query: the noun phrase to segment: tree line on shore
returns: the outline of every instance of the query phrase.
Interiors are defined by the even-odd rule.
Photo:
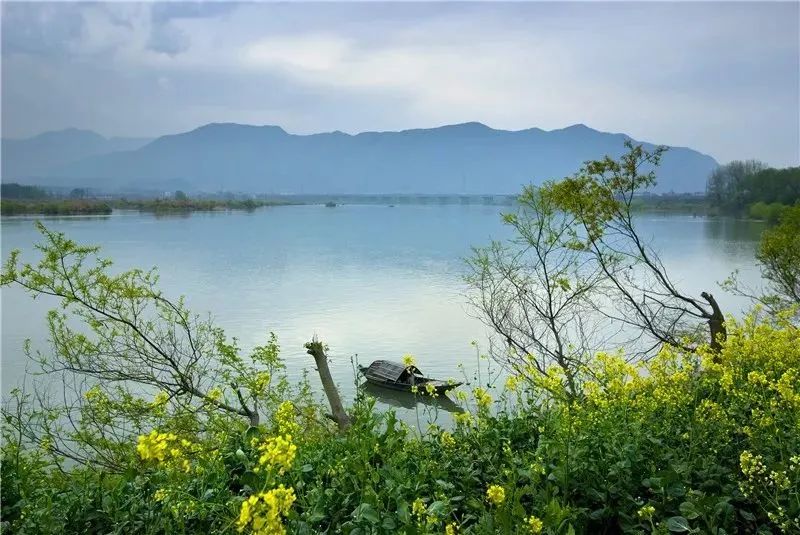
[[[757,160],[733,161],[716,169],[709,177],[707,185],[707,197],[710,207],[722,214],[744,216],[776,222],[785,209],[800,202],[800,167],[792,167],[780,169],[772,168]]]

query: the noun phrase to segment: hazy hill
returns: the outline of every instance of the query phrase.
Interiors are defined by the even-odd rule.
[[[137,149],[96,155],[51,168],[40,176],[42,183],[120,187],[149,187],[179,184],[201,191],[227,190],[260,193],[516,193],[522,184],[571,175],[586,159],[622,154],[626,135],[600,132],[582,125],[549,131],[536,128],[518,131],[495,130],[479,123],[466,123],[429,129],[419,129],[396,132],[369,132],[353,135],[337,132],[308,135],[293,135],[276,126],[255,126],[235,124],[210,124],[185,133],[161,137]],[[707,176],[717,164],[713,158],[687,148],[673,148],[664,158],[657,191],[695,192],[704,190]]]
[[[140,138],[106,138],[94,132],[72,128],[59,131],[48,132],[26,139],[2,139],[2,178],[4,182],[59,174],[63,166],[89,157],[117,151],[128,151],[137,149],[147,144],[152,139]]]

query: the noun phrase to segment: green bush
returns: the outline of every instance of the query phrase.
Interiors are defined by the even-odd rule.
[[[771,223],[779,221],[784,211],[789,208],[789,206],[776,202],[768,204],[763,202],[758,202],[753,204],[749,208],[749,214],[751,218],[767,221]]]
[[[158,429],[129,445],[127,468],[114,473],[83,466],[63,473],[53,468],[47,446],[25,450],[7,433],[3,448],[2,497],[4,526],[16,533],[234,533],[240,530],[257,533],[539,533],[797,533],[800,523],[800,331],[787,321],[749,319],[742,323],[729,322],[729,338],[721,353],[685,353],[666,349],[650,363],[636,368],[619,356],[599,355],[582,375],[581,394],[577,400],[567,395],[558,370],[530,380],[523,369],[493,401],[485,390],[456,393],[469,410],[457,416],[454,429],[446,430],[433,426],[421,434],[398,420],[392,412],[378,413],[369,397],[360,398],[352,409],[354,425],[347,433],[304,432],[299,407],[286,403],[258,428],[215,428],[213,432],[172,435],[169,429]]]

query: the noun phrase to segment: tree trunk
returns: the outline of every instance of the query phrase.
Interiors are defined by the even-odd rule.
[[[718,304],[712,294],[702,291],[701,296],[708,302],[712,309],[712,313],[709,317],[708,321],[711,339],[710,346],[716,353],[722,350],[722,344],[726,341],[727,335],[727,331],[725,325],[724,317]]]
[[[331,417],[342,431],[349,429],[351,422],[343,406],[336,386],[332,378],[325,353],[323,344],[317,340],[316,335],[311,342],[305,344],[308,353],[314,357],[317,369],[326,395],[330,404],[332,413]]]

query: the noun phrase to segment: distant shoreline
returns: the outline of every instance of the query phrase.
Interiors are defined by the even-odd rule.
[[[173,199],[127,200],[77,199],[2,199],[0,203],[0,215],[5,216],[28,215],[60,216],[73,215],[111,215],[114,210],[133,210],[158,214],[169,213],[181,213],[243,210],[247,211],[265,207],[282,206],[300,204],[291,202],[256,200],[211,200],[193,199],[177,200]]]

